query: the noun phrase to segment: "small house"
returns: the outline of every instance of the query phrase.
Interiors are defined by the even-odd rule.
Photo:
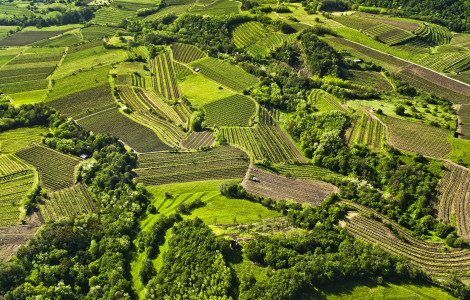
[[[88,157],[88,155],[86,154],[82,154],[81,153],[80,158],[85,159],[89,158]]]
[[[195,72],[199,72],[201,70],[199,68],[195,68],[194,70]]]
[[[354,62],[356,63],[360,63],[363,61],[360,59],[355,59]]]

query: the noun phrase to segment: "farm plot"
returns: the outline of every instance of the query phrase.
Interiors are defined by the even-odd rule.
[[[315,106],[318,110],[323,111],[336,110],[341,111],[345,111],[347,110],[343,107],[338,99],[330,94],[327,93],[322,90],[318,89],[313,89],[308,98],[311,104]]]
[[[400,78],[416,88],[446,99],[454,103],[467,103],[470,92],[470,87],[458,81],[452,79],[440,74],[416,65],[410,65],[405,67],[397,74]]]
[[[239,48],[248,46],[253,44],[270,34],[272,31],[259,22],[252,21],[246,22],[239,25],[235,28],[232,34],[234,43]]]
[[[41,146],[33,146],[28,148],[19,150],[17,156],[34,166],[39,172],[42,186],[51,190],[58,190],[70,186],[74,183],[74,172],[75,166],[79,163],[80,159],[70,156],[61,153]]]
[[[470,50],[470,34],[466,33],[457,33],[455,34],[454,34],[451,41],[451,45],[459,47],[463,47],[468,49],[466,50]]]
[[[175,77],[178,79],[180,79],[192,74],[194,73],[189,69],[189,68],[182,64],[175,62],[174,61],[173,65],[175,72]]]
[[[444,220],[445,223],[452,224],[452,216],[454,213],[455,217],[456,225],[459,235],[467,239],[470,239],[470,170],[461,166],[451,163],[445,162],[445,172],[439,183],[437,190],[439,200],[438,217]]]
[[[136,14],[135,12],[131,12],[113,7],[102,7],[95,12],[95,17],[90,21],[94,24],[106,26],[118,26],[122,20],[126,19],[126,18],[135,16]]]
[[[470,57],[469,53],[455,52],[451,52],[449,53],[441,53],[433,54],[425,56],[417,61],[419,64],[429,68],[444,72],[448,72],[454,70],[462,71],[466,69],[470,63],[468,61]]]
[[[380,17],[374,14],[360,13],[356,13],[355,15],[386,24],[396,27],[400,28],[407,31],[413,31],[419,28],[420,27],[420,23],[416,22],[412,22],[394,19],[390,18],[386,18]]]
[[[461,138],[465,139],[470,140],[470,105],[466,104],[460,106],[458,110],[458,117],[460,125],[461,134]]]
[[[344,176],[340,174],[336,173],[324,168],[309,164],[273,164],[268,168],[260,167],[266,171],[281,175],[286,177],[290,177],[302,179],[319,180],[324,180],[336,178],[343,178]]]
[[[83,37],[83,39],[90,41],[96,40],[100,40],[104,37],[109,37],[114,35],[116,31],[116,28],[104,26],[93,25],[91,26],[80,29],[80,31]]]
[[[25,245],[29,240],[33,238],[38,228],[38,225],[24,225],[10,226],[15,224],[6,224],[1,226],[9,226],[10,227],[6,227],[0,228],[0,263],[5,263],[9,261],[12,256],[16,255],[19,248]]]
[[[242,69],[238,67],[222,61],[210,57],[205,59],[196,61],[192,63],[192,66],[200,69],[200,73],[217,82],[228,87],[233,90],[240,91],[253,85],[257,83],[258,79],[254,76],[246,72]]]
[[[82,119],[77,120],[78,124],[96,133],[110,134],[117,137],[137,152],[144,152],[166,150],[169,148],[165,143],[161,141],[155,133],[151,129],[132,120],[120,113],[118,109],[114,108],[109,109],[88,116]]]
[[[273,50],[280,46],[284,43],[292,43],[296,40],[297,34],[293,33],[294,34],[284,34],[276,32],[272,32],[247,48],[247,52],[253,56],[258,57],[256,56],[265,57],[270,54],[270,50]]]
[[[389,130],[389,142],[395,147],[402,150],[438,158],[442,158],[448,154],[451,150],[451,146],[446,139],[450,132],[444,129],[408,121],[387,116],[385,122]]]
[[[452,34],[447,28],[434,24],[422,23],[421,26],[412,32],[427,42],[434,45],[438,45],[449,44],[452,38]]]
[[[3,176],[23,171],[30,169],[30,167],[13,155],[11,154],[0,154],[0,176]]]
[[[334,20],[347,27],[349,27],[358,30],[365,30],[381,24],[380,22],[370,19],[359,16],[353,15],[349,15],[351,16],[341,16],[333,17]]]
[[[243,187],[250,193],[256,194],[266,198],[271,198],[275,200],[293,200],[302,203],[308,203],[314,206],[318,205],[330,194],[338,191],[338,189],[332,184],[320,181],[307,180],[290,178],[270,173],[254,168],[249,169],[250,176],[254,176],[254,179],[244,179],[242,183]]]
[[[214,148],[211,150],[195,152],[167,153],[152,153],[140,155],[136,172],[138,176],[137,181],[149,185],[157,185],[171,183],[210,180],[243,178],[248,168],[249,162],[248,156],[241,150],[228,146]]]
[[[146,76],[142,76],[139,74],[117,74],[115,78],[115,82],[114,80],[115,85],[127,85],[139,87],[144,88],[152,88],[153,86],[152,80],[147,80],[151,78]]]
[[[304,160],[302,156],[295,147],[288,139],[279,127],[266,125],[257,125],[252,128],[228,127],[224,127],[220,129],[222,136],[231,144],[238,145],[247,150],[252,158],[256,160],[262,160],[266,158],[275,163],[286,162],[286,163],[303,162]]]
[[[44,200],[44,203],[40,204],[39,206],[41,214],[45,221],[52,220],[58,221],[60,219],[70,217],[75,215],[91,213],[95,208],[94,201],[91,195],[85,186],[81,184],[78,184],[71,187],[48,193]]]
[[[199,6],[195,6],[190,12],[204,15],[221,15],[238,14],[240,11],[240,3],[235,1],[225,0],[218,0],[214,2],[213,3],[203,7]]]
[[[412,263],[433,275],[442,276],[446,276],[448,271],[452,271],[458,276],[462,276],[466,277],[470,266],[470,250],[467,249],[448,252],[441,251],[447,244],[422,241],[412,236],[393,221],[387,220],[385,216],[379,214],[369,209],[354,203],[348,202],[348,205],[359,211],[359,213],[350,212],[344,221],[340,223],[352,235],[362,240],[373,244],[377,244],[386,251],[391,253],[409,258]],[[374,214],[382,219],[382,221],[375,221],[364,216]],[[393,227],[394,231],[398,232],[399,238],[383,224],[387,223]]]
[[[132,109],[131,116],[141,123],[145,124],[156,132],[163,140],[172,145],[178,145],[185,135],[182,128],[177,126],[177,124],[184,124],[172,107],[156,97],[150,98],[148,95],[152,93],[141,89],[135,88],[135,90],[127,86],[123,86],[118,89],[122,99],[128,107]]]
[[[393,89],[393,87],[389,81],[379,72],[369,71],[364,71],[348,70],[349,73],[347,79],[352,83],[361,85],[366,86],[370,86],[379,92],[387,91]]]
[[[415,38],[415,35],[409,32],[393,26],[386,24],[380,24],[373,27],[367,29],[362,32],[388,45],[394,45],[398,44],[403,43],[411,39]]]
[[[206,57],[206,54],[193,45],[179,43],[175,43],[172,45],[173,57],[174,59],[181,62],[186,64],[203,58]]]
[[[78,119],[90,114],[92,114],[105,109],[108,109],[115,106],[115,102],[112,96],[109,84],[104,84],[102,85],[71,94],[55,100],[46,103],[63,114],[74,117]]]
[[[355,115],[352,126],[346,131],[345,135],[345,139],[349,146],[356,144],[360,145],[364,145],[376,151],[380,151],[386,138],[386,128],[378,119],[374,118],[368,114],[363,114],[359,115]]]
[[[204,106],[206,113],[206,121],[208,126],[249,126],[251,117],[256,113],[256,106],[254,102],[249,97],[237,94],[232,96],[212,102]]]
[[[57,35],[62,34],[68,30],[63,30],[61,31],[23,31],[17,32],[0,40],[0,46],[24,46],[41,40],[50,38]]]
[[[38,126],[38,127],[21,128],[8,130],[0,133],[0,152],[5,153],[12,154],[19,150],[19,149],[28,147],[34,144],[40,143],[43,135],[49,132],[48,128]]]
[[[215,142],[214,136],[212,131],[204,131],[202,132],[193,132],[182,141],[181,144],[184,148],[191,149],[198,149],[202,147],[208,147],[212,146]]]
[[[31,188],[36,179],[34,171],[31,168],[6,175],[0,177],[0,226],[11,226],[19,223],[20,212],[19,208],[22,198]]]
[[[176,80],[175,72],[173,66],[173,62],[171,58],[171,53],[167,52],[163,54],[158,56],[153,60],[151,60],[151,68],[154,74],[154,83],[155,91],[161,95],[165,98],[170,100],[177,99],[181,97],[181,92],[178,87]]]

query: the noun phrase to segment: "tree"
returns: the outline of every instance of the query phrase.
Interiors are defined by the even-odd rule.
[[[400,116],[404,116],[405,114],[405,107],[401,105],[399,105],[395,107],[395,113]]]
[[[152,260],[145,258],[142,264],[141,268],[139,272],[139,275],[141,279],[142,283],[147,284],[148,281],[157,274],[157,273],[153,264]]]

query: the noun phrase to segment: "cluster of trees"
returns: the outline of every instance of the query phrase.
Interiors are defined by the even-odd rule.
[[[0,17],[0,25],[9,26],[17,25],[22,27],[31,26],[43,27],[57,25],[62,25],[84,23],[92,19],[94,15],[93,12],[94,12],[93,8],[87,6],[79,7],[72,6],[68,6],[69,7],[61,9],[57,13],[49,16],[45,16],[40,14],[32,13],[21,15],[5,15]]]

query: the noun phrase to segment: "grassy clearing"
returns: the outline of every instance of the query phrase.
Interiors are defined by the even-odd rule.
[[[235,94],[235,93],[227,89],[222,87],[218,84],[211,80],[199,74],[192,74],[181,79],[177,81],[181,90],[184,96],[194,105],[203,106],[217,100],[225,98]]]
[[[14,105],[30,104],[34,103],[41,102],[45,99],[48,90],[35,90],[33,91],[23,92],[19,93],[9,94],[9,95]]]

